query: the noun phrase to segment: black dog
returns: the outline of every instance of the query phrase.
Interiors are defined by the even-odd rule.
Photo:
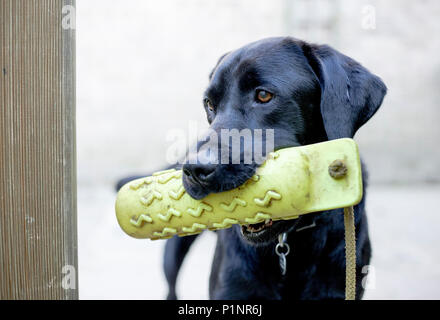
[[[371,118],[380,106],[386,93],[386,88],[381,80],[352,59],[325,45],[314,45],[292,38],[269,38],[251,44],[222,56],[210,76],[209,85],[205,93],[204,104],[210,128],[218,133],[222,129],[275,129],[275,149],[315,143],[345,137],[353,137],[356,131]],[[344,231],[342,209],[333,211],[309,214],[295,220],[269,222],[217,231],[218,237],[209,285],[210,299],[345,299],[345,270]],[[254,174],[258,165],[254,161],[250,164],[183,164],[183,182],[186,190],[192,197],[200,199],[211,193],[224,191],[240,186]],[[357,299],[363,296],[362,280],[366,275],[361,269],[369,264],[371,253],[366,214],[364,209],[366,176],[364,169],[364,200],[354,208],[355,216],[357,247]],[[175,288],[178,271],[189,248],[196,236],[169,239],[166,245],[164,267],[169,286],[169,299],[176,299]],[[288,232],[288,241],[291,251],[287,258],[287,273],[281,276],[279,260],[274,250],[280,233]]]

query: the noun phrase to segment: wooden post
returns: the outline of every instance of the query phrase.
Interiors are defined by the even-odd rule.
[[[75,5],[74,0],[0,0],[0,299],[78,299],[76,196],[75,100],[75,34],[74,25],[62,21]]]

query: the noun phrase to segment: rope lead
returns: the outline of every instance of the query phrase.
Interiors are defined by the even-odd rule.
[[[354,213],[353,206],[344,208],[344,218],[345,240],[346,270],[345,298],[347,300],[355,300],[356,294],[356,243],[355,234]]]

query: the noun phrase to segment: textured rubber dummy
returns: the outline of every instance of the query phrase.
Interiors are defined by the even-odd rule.
[[[351,206],[359,203],[362,197],[362,179],[360,161],[356,143],[351,139],[346,138],[311,145],[282,149],[270,154],[264,164],[258,168],[256,174],[241,186],[233,190],[209,195],[201,200],[195,200],[186,193],[182,183],[182,170],[169,170],[155,173],[151,176],[132,181],[121,188],[117,196],[116,205],[116,214],[120,226],[129,235],[136,238],[165,239],[174,235],[183,236],[198,233],[206,229],[210,230],[227,228],[234,224],[254,224],[267,220],[294,219],[303,214],[320,211]]]

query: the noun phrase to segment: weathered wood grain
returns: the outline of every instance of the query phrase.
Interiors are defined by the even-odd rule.
[[[71,0],[0,0],[0,288],[0,299],[76,299],[78,295],[76,201],[75,104],[75,31],[62,29],[62,6],[76,4]],[[63,287],[62,283],[64,276],[71,276],[71,282]]]

